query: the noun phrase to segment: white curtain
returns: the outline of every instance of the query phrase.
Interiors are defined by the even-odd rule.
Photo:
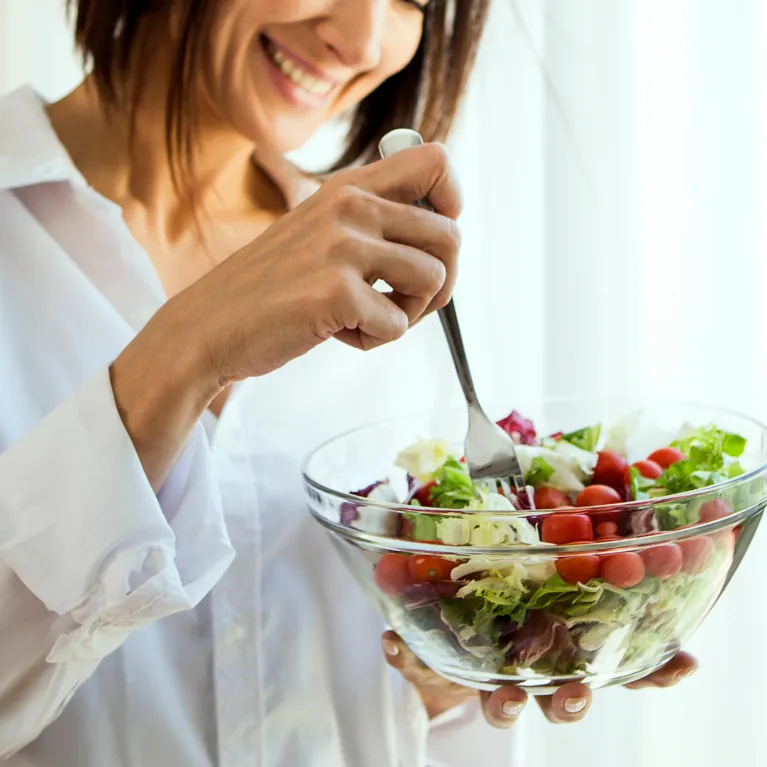
[[[478,385],[488,406],[497,413],[520,403],[533,411],[543,396],[566,394],[659,394],[728,405],[767,420],[767,302],[763,299],[767,269],[767,2],[752,0],[495,0],[492,20],[452,153],[466,190],[465,247],[458,302]],[[572,727],[551,727],[531,705],[517,734],[523,741],[522,767],[568,764],[598,767],[721,767],[737,763],[755,767],[767,761],[758,736],[765,719],[767,604],[762,563],[767,561],[767,532],[762,530],[727,594],[697,634],[690,647],[702,660],[699,674],[672,691],[601,691],[586,722]],[[5,0],[0,6],[0,92],[28,80],[51,99],[75,82],[78,69],[60,13],[61,0]],[[329,130],[298,155],[308,165],[321,164],[334,144],[336,132]]]

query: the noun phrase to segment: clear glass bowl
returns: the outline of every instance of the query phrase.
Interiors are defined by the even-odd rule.
[[[633,417],[633,460],[639,460],[669,441],[683,424],[714,425],[748,439],[742,462],[747,472],[725,483],[676,496],[571,511],[469,512],[425,508],[363,498],[352,492],[388,478],[401,499],[407,496],[407,474],[393,464],[398,452],[422,438],[441,437],[461,456],[467,420],[464,413],[429,413],[378,423],[338,437],[318,448],[304,463],[304,481],[311,513],[327,529],[338,552],[370,600],[424,662],[447,679],[486,691],[504,684],[520,685],[534,694],[548,694],[566,682],[581,681],[593,688],[625,683],[647,675],[667,661],[685,643],[719,598],[746,553],[766,505],[767,427],[735,412],[679,402],[554,400],[531,412],[539,434],[569,431],[600,421],[605,428]],[[620,538],[567,545],[509,543],[526,522],[539,529],[547,518],[570,513],[586,513],[594,525],[603,520],[619,524]],[[602,579],[608,560],[617,569],[640,556],[646,573],[639,583],[617,587]],[[506,578],[521,597],[506,604],[491,602],[505,591],[475,593],[471,582],[486,577]],[[460,533],[450,544],[425,538],[437,519]],[[599,576],[588,580],[571,572],[587,572],[593,565]],[[425,573],[414,583],[411,573],[416,564]]]

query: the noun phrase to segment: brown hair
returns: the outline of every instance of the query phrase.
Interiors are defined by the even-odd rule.
[[[399,127],[414,127],[429,141],[444,141],[454,121],[473,63],[489,7],[489,0],[432,0],[426,5],[424,33],[419,49],[410,63],[384,83],[357,106],[353,115],[346,147],[335,168],[372,160],[376,157],[378,140],[389,130]],[[68,9],[75,14],[76,41],[86,63],[90,65],[102,99],[109,106],[117,101],[121,78],[126,76],[137,53],[141,26],[157,13],[158,4],[152,0],[67,0]],[[193,61],[198,60],[216,0],[185,0],[180,6],[180,44],[175,54],[167,102],[166,141],[175,176],[177,170],[188,180],[191,170],[194,117]],[[133,93],[134,113],[138,93]],[[169,10],[172,0],[164,0]]]

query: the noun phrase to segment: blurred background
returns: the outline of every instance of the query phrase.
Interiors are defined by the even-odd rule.
[[[533,403],[550,394],[660,394],[730,406],[767,420],[767,302],[763,299],[767,276],[767,4],[762,0],[494,0],[493,18],[451,150],[466,191],[465,248],[458,300],[478,384],[489,407],[500,415],[511,403]],[[767,564],[767,532],[762,531],[721,602],[688,647],[702,660],[698,674],[672,691],[600,691],[586,723],[552,728],[531,705],[517,732],[524,746],[521,767],[564,764],[635,767],[761,765],[766,761],[759,735],[767,709],[767,590],[761,590]],[[47,99],[59,98],[82,77],[63,12],[63,0],[0,0],[0,94],[29,82]],[[296,155],[306,167],[320,167],[333,157],[339,131],[330,129]]]

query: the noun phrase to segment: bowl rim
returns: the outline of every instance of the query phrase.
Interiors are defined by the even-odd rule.
[[[431,507],[425,512],[424,507],[365,498],[352,493],[335,490],[312,478],[309,473],[309,465],[322,451],[334,443],[367,430],[410,419],[427,418],[440,411],[434,410],[420,410],[370,422],[347,430],[324,441],[312,450],[301,464],[301,473],[305,483],[316,491],[336,498],[344,502],[367,506],[401,514],[418,514],[426,516],[437,514],[470,517],[480,514],[490,514],[512,518],[539,518],[558,513],[573,513],[578,507],[571,507],[564,512],[560,509],[542,510],[472,511]],[[677,494],[596,506],[583,507],[583,513],[614,511],[629,511],[651,508],[664,503],[682,502],[731,488],[756,478],[763,473],[767,473],[767,459],[761,465],[741,475],[717,484]],[[767,441],[767,424],[734,409],[691,400],[657,397],[628,397],[594,397],[594,401],[607,402],[636,401],[637,408],[642,403],[652,403],[686,407],[697,407],[726,413],[749,422],[760,429]],[[574,396],[543,397],[544,403],[562,403],[583,401],[591,398]],[[444,413],[459,412],[461,408],[448,408]]]

